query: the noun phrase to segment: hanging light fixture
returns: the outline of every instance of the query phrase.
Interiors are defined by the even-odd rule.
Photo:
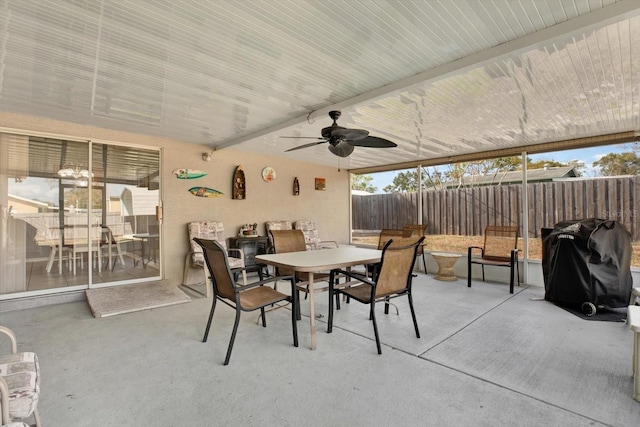
[[[65,165],[60,169],[59,169],[57,173],[60,177],[65,178],[70,178],[79,179],[81,178],[86,180],[90,177],[95,176],[87,170],[78,164],[73,165]]]

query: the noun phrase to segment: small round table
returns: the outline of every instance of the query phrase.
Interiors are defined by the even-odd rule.
[[[434,278],[437,280],[446,281],[456,281],[457,278],[454,272],[453,268],[456,262],[461,256],[460,254],[452,253],[436,252],[432,252],[431,254],[437,263],[439,268],[437,273]]]

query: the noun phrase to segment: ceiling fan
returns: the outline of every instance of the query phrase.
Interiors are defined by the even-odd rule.
[[[340,157],[348,157],[354,150],[355,146],[378,148],[385,148],[396,147],[397,144],[382,138],[370,136],[368,131],[360,129],[349,129],[338,125],[337,120],[341,115],[341,111],[331,111],[328,113],[333,122],[331,126],[323,128],[321,133],[322,137],[289,137],[285,136],[281,138],[314,139],[318,141],[285,150],[287,152],[310,147],[327,142],[329,143],[328,149],[334,154]]]

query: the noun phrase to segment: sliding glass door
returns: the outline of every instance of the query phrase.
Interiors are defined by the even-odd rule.
[[[160,251],[161,229],[156,213],[160,202],[160,150],[120,145],[0,133],[0,298],[23,296],[156,279],[161,277]]]

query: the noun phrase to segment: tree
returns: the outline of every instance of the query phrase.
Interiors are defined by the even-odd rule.
[[[365,191],[369,193],[374,193],[377,191],[377,187],[371,185],[371,181],[373,180],[373,177],[369,175],[361,175],[351,174],[351,190],[358,190]]]
[[[532,161],[528,160],[527,167],[529,169],[538,169],[546,167],[558,167],[573,166],[577,176],[581,176],[586,172],[586,167],[584,162],[576,159],[565,162],[560,162],[553,160],[545,159],[541,159],[536,161]]]
[[[64,197],[64,201],[66,208],[72,205],[77,209],[88,209],[88,189],[86,188],[77,187],[72,189],[65,191]],[[96,189],[94,188],[92,192],[92,209],[102,209],[102,193],[100,189]]]
[[[624,152],[620,153],[610,153],[593,163],[593,166],[600,168],[600,174],[604,176],[629,175],[636,175],[640,174],[640,159],[635,152]]]
[[[416,192],[418,189],[418,178],[416,170],[408,170],[410,171],[402,172],[398,173],[394,178],[391,184],[384,187],[383,190],[385,193],[400,192]],[[427,187],[423,181],[423,189]]]

